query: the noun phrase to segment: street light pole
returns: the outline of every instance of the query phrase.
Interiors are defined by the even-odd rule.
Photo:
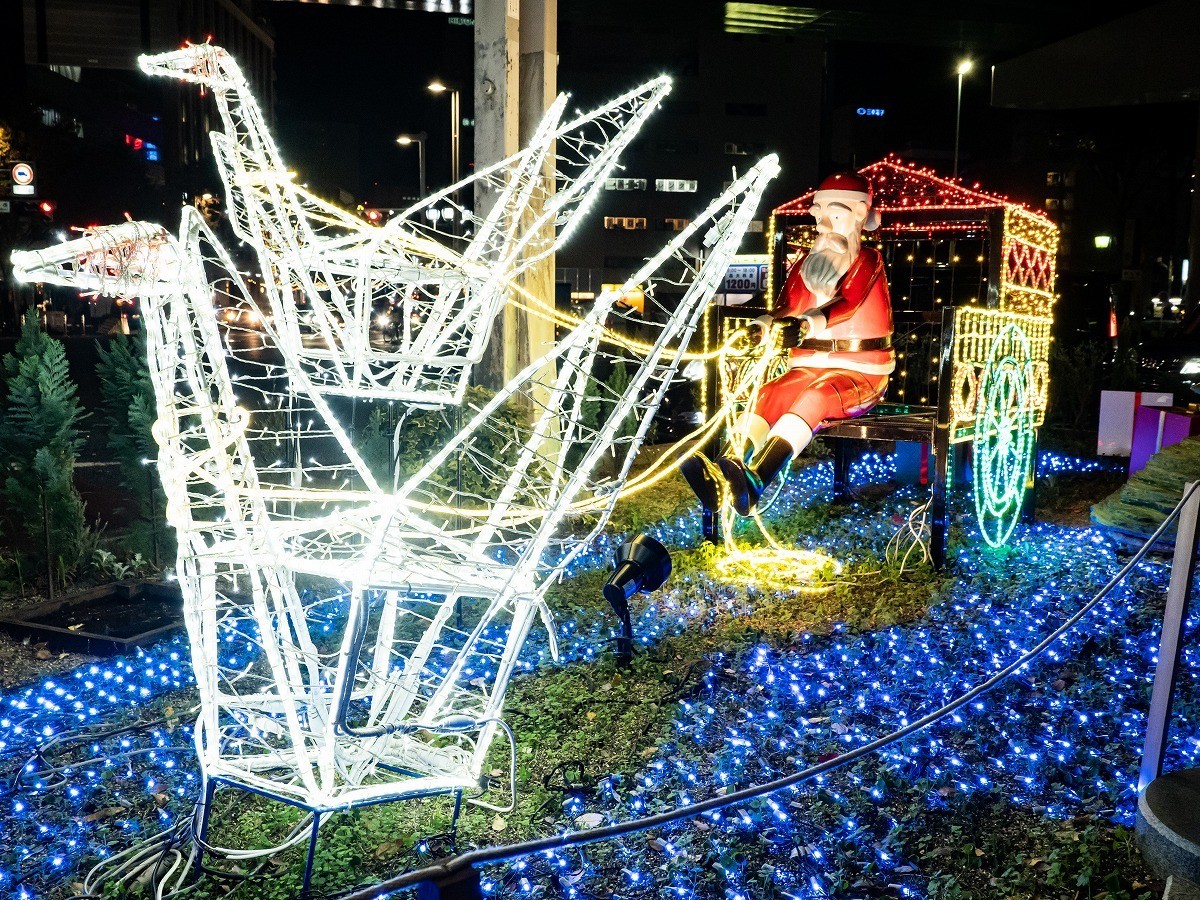
[[[416,143],[418,150],[419,184],[418,199],[424,199],[426,187],[425,146],[427,135],[425,131],[415,135],[405,134],[399,135],[396,140],[399,145],[408,146]]]
[[[437,79],[428,85],[428,89],[435,94],[449,92],[450,96],[451,131],[451,184],[457,184],[460,178],[460,90],[449,87]],[[457,188],[452,198],[454,205],[460,207]],[[455,218],[461,220],[461,211],[456,208],[455,213]]]
[[[460,128],[461,124],[460,111],[460,91],[456,89],[451,91],[451,115],[452,119],[451,128],[451,172],[452,184],[457,184],[461,177],[460,168]],[[455,197],[457,203],[457,190]]]
[[[963,77],[973,69],[973,62],[969,59],[964,59],[959,62],[956,70],[957,74],[957,90],[955,136],[953,158],[953,175],[956,179],[958,175],[959,146]]]

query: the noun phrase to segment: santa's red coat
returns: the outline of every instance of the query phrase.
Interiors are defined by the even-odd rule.
[[[763,386],[754,411],[772,425],[787,411],[801,417],[815,430],[828,421],[860,415],[882,398],[889,375],[895,368],[894,349],[825,351],[800,346],[791,350],[791,371]],[[777,318],[821,314],[825,325],[807,335],[816,340],[874,339],[892,336],[893,326],[890,296],[881,256],[875,249],[863,247],[842,279],[832,300],[823,306],[800,277],[801,257],[792,265],[771,315]]]
[[[873,248],[862,247],[838,286],[838,290],[831,302],[818,309],[818,300],[805,283],[800,274],[802,255],[791,267],[772,313],[775,317],[799,316],[806,313],[818,311],[825,316],[826,328],[810,333],[807,337],[821,340],[882,338],[892,335],[893,326],[890,296],[881,254]],[[825,368],[847,368],[874,374],[889,374],[894,368],[894,352],[890,349],[825,353],[796,347],[792,352],[792,364]]]

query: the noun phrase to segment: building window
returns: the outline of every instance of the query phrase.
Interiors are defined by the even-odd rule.
[[[758,142],[726,142],[724,146],[724,151],[725,155],[736,156],[743,156],[756,155],[762,153],[765,145]]]
[[[695,193],[698,189],[698,182],[695,180],[679,179],[656,179],[655,184],[655,190],[660,192],[677,193]]]
[[[631,178],[608,178],[605,182],[605,189],[613,191],[643,191],[647,189],[647,179]]]
[[[669,217],[662,220],[663,230],[675,232],[680,232],[684,230],[690,225],[692,220],[687,218],[673,218]]]
[[[647,219],[644,217],[621,217],[611,216],[604,218],[604,228],[612,230],[647,230]]]
[[[81,66],[57,65],[52,64],[47,67],[52,72],[77,83],[81,81]]]

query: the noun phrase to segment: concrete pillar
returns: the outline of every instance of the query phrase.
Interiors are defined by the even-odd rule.
[[[481,0],[475,4],[475,52],[474,103],[475,107],[474,158],[477,171],[517,152],[519,148],[518,112],[519,106],[519,0]],[[501,310],[482,361],[475,373],[474,382],[496,389],[505,382],[505,325],[507,310]],[[475,212],[481,218],[486,218],[496,201],[496,194],[479,181],[475,184]]]
[[[480,169],[518,151],[533,133],[544,112],[557,93],[557,0],[478,0],[475,10],[475,166]],[[497,318],[494,332],[475,381],[496,389],[545,349],[553,337],[553,325],[538,318],[530,318],[522,310],[506,307]],[[548,258],[524,275],[524,287],[553,304],[554,262]],[[495,194],[476,184],[475,207],[477,215],[486,216],[495,200]]]
[[[524,144],[531,139],[546,110],[557,95],[557,0],[520,0],[521,15],[519,32],[520,60],[519,74],[520,86],[519,121],[520,141]],[[554,340],[554,325],[545,318],[528,315],[524,310],[510,309],[506,327],[506,336],[513,336],[512,347],[515,353],[506,359],[506,375],[514,374],[548,349]],[[532,293],[554,306],[555,268],[554,256],[550,256],[524,272],[524,287]],[[554,184],[553,166],[548,161],[544,174],[552,191]],[[553,239],[554,225],[549,225],[541,239],[548,241]],[[541,212],[536,206],[530,212]]]
[[[475,5],[475,20],[474,107],[475,111],[474,154],[476,169],[481,169],[514,153],[519,149],[518,115],[519,75],[519,0],[482,0]],[[495,194],[477,183],[475,190],[475,211],[484,218],[495,202]]]

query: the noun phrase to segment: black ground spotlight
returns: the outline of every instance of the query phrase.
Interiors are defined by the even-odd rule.
[[[621,633],[617,639],[616,660],[618,665],[625,666],[631,662],[633,633],[629,604],[629,600],[635,593],[655,591],[665,583],[671,572],[672,565],[669,553],[661,543],[645,534],[640,534],[620,547],[614,556],[614,572],[603,587],[603,595],[613,608],[621,622]]]

